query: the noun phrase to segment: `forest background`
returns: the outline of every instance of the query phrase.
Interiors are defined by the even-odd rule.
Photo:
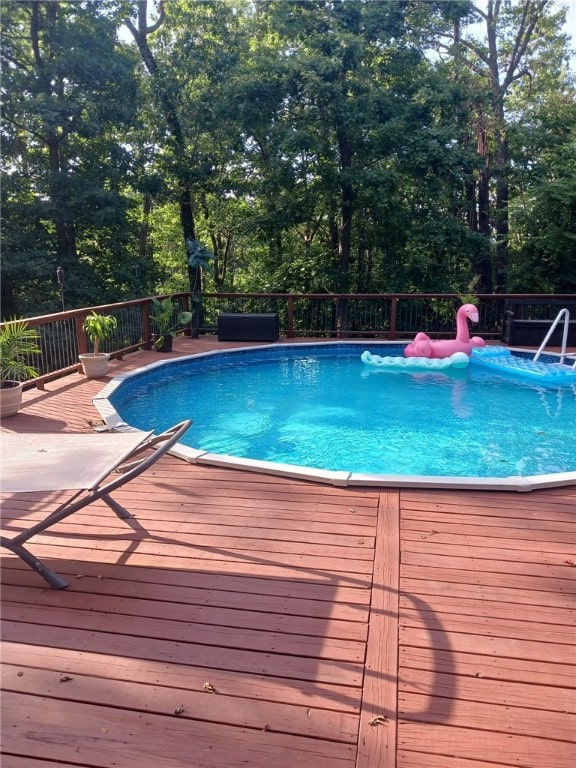
[[[28,316],[199,287],[219,291],[347,293],[417,292],[576,292],[576,101],[571,42],[565,26],[568,4],[556,0],[209,0],[54,2],[3,0],[1,20],[2,96],[2,317]],[[207,258],[213,269],[201,272],[190,254]]]

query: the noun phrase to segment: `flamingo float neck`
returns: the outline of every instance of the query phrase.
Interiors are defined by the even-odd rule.
[[[458,310],[456,318],[456,341],[467,344],[470,340],[470,336],[468,322],[469,317],[474,322],[478,322],[478,312],[476,307],[471,304],[463,304]]]

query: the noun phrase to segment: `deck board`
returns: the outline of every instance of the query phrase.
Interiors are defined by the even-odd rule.
[[[177,716],[174,712],[158,714],[139,710],[137,701],[128,709],[123,709],[120,714],[109,707],[74,701],[51,699],[46,696],[38,697],[38,707],[32,722],[30,714],[30,695],[4,692],[4,726],[11,734],[11,748],[36,758],[45,756],[74,765],[80,760],[89,760],[91,765],[96,752],[102,765],[120,768],[157,768],[159,764],[176,768],[188,768],[192,765],[225,768],[243,761],[256,768],[290,768],[295,765],[311,764],[323,768],[329,768],[354,765],[355,750],[352,745],[319,739],[272,732],[265,721],[259,728],[242,728],[220,722],[210,723],[202,719],[203,711],[199,710],[197,718]],[[158,752],[159,733],[162,741],[162,753]],[[175,709],[179,707],[180,698],[174,697]]]
[[[487,765],[560,768],[576,762],[575,632],[575,573],[571,561],[574,552],[576,499],[574,489],[563,489],[561,494],[542,492],[519,496],[495,493],[406,491],[401,514],[402,550],[400,617],[399,726],[398,766],[405,768],[473,768]]]
[[[369,634],[366,652],[365,675],[358,744],[357,768],[394,765],[396,760],[397,728],[397,716],[398,637],[399,531],[399,493],[389,491],[382,494],[381,509],[377,534],[378,544],[375,555]]]
[[[39,576],[9,554],[2,554],[2,767],[153,768],[226,768],[246,765],[255,768],[570,768],[576,763],[576,487],[553,488],[521,494],[459,490],[347,488],[182,462],[165,456],[147,473],[115,494],[134,516],[121,522],[104,503],[97,503],[32,540],[29,547],[71,582],[67,591],[50,590]],[[104,384],[76,374],[24,393],[25,409],[1,426],[8,431],[92,431],[98,418],[90,400]],[[59,493],[6,495],[2,509],[2,527],[10,536],[58,505]],[[109,376],[163,357],[143,350],[111,364]],[[237,346],[208,339],[175,339],[175,348],[182,353]]]

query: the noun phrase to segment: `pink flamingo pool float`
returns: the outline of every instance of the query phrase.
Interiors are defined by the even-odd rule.
[[[485,341],[478,336],[470,337],[468,325],[468,320],[476,324],[479,320],[478,309],[472,304],[464,304],[459,308],[456,318],[456,338],[447,340],[433,340],[426,334],[421,332],[416,335],[413,342],[407,345],[404,351],[404,356],[409,357],[444,358],[460,352],[471,355],[473,348],[485,346]]]

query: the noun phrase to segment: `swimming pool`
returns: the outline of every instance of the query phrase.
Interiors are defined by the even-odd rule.
[[[364,349],[382,355],[402,355],[403,344],[363,342],[271,345],[206,353],[159,363],[115,378],[93,401],[109,427],[161,430],[185,418],[193,418],[187,446],[179,446],[178,454],[189,461],[250,469],[344,485],[384,485],[510,489],[521,490],[576,482],[576,397],[573,389],[545,389],[502,377],[473,366],[447,371],[374,370],[360,361]]]

